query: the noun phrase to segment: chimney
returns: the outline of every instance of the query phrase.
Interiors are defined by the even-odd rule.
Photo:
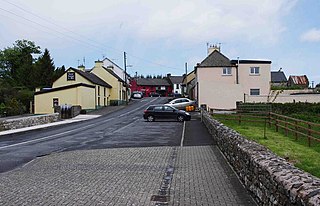
[[[97,60],[99,61],[95,61],[95,66],[93,67],[98,67],[98,68],[103,66],[103,61]]]
[[[79,65],[78,68],[80,70],[84,72],[85,72],[85,66],[83,65]]]
[[[215,51],[219,51],[220,53],[220,46],[216,45],[210,45],[208,48],[207,52],[208,56],[213,52]]]

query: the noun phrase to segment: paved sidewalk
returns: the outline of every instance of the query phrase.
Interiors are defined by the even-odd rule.
[[[221,159],[221,155],[216,146],[197,146],[195,147],[163,147],[110,149],[59,153],[36,159],[23,167],[0,175],[0,205],[193,205],[255,205],[237,180],[235,175]],[[163,201],[151,201],[157,197],[161,197],[161,187],[166,190],[162,197],[167,197],[168,204]],[[167,187],[162,186],[167,182]],[[173,166],[171,171],[169,166]]]
[[[71,119],[67,119],[56,122],[49,123],[40,125],[33,126],[17,129],[10,130],[0,131],[0,136],[4,135],[8,135],[16,133],[24,132],[34,130],[60,125],[65,124],[69,124],[71,123],[83,121],[99,117],[102,115],[104,115],[112,113],[119,110],[123,109],[126,106],[109,106],[91,112],[85,115],[79,115]],[[21,117],[21,116],[17,116],[13,117],[3,118],[4,119],[21,118]],[[22,116],[22,119],[24,117],[28,117],[31,115],[24,115],[26,116]]]

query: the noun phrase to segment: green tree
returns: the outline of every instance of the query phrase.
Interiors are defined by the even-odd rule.
[[[55,69],[55,67],[52,59],[48,50],[49,49],[45,49],[44,54],[39,57],[34,65],[33,77],[34,81],[32,85],[33,89],[37,87],[51,87],[53,80]]]
[[[26,40],[17,40],[13,46],[14,47],[8,47],[0,51],[0,77],[13,86],[24,86],[30,88],[30,84],[32,83],[33,64],[35,60],[33,57],[34,54],[40,54],[41,52],[39,46],[36,46],[34,42]]]
[[[53,77],[53,82],[56,80],[65,73],[66,70],[64,65],[61,67],[57,67],[54,72]]]

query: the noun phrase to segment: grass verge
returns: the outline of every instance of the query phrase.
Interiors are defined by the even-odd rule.
[[[297,167],[315,176],[320,178],[320,143],[313,142],[309,148],[306,138],[301,137],[296,140],[294,136],[290,133],[287,137],[282,131],[276,132],[274,128],[266,126],[266,137],[264,137],[264,124],[262,123],[243,122],[239,125],[237,121],[231,120],[219,120],[219,116],[214,116],[214,118],[225,124],[227,126],[235,130],[244,136],[248,139],[255,141],[262,145],[266,146],[268,148],[276,154],[286,159]]]

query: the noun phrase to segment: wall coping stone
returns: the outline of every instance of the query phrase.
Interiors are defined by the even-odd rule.
[[[219,148],[235,171],[244,185],[252,194],[259,205],[301,205],[320,206],[320,179],[312,175],[297,168],[293,165],[275,154],[265,147],[253,141],[247,139],[232,129],[227,127],[213,118],[207,111],[203,110],[201,112],[202,120],[206,127],[217,143]]]

